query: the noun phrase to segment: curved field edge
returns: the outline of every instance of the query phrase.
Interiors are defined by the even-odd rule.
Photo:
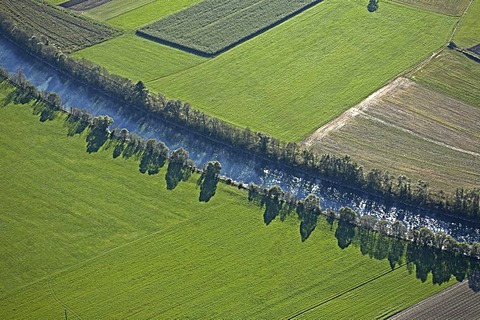
[[[379,11],[371,14],[357,1],[332,1],[324,2],[277,27],[215,58],[188,70],[147,83],[149,89],[189,102],[194,107],[241,127],[248,127],[253,130],[265,132],[277,138],[288,141],[298,141],[360,101],[407,68],[422,60],[445,43],[456,19],[429,13],[390,3],[384,3]]]
[[[263,224],[262,211],[246,202],[246,193],[221,185],[215,197],[208,203],[199,203],[194,181],[180,184],[174,191],[166,191],[163,175],[147,176],[138,173],[138,163],[119,159],[113,160],[109,152],[86,154],[84,136],[67,137],[61,115],[55,120],[41,123],[35,119],[30,106],[14,105],[5,101],[11,89],[2,84],[0,88],[2,126],[0,184],[3,210],[0,214],[1,228],[0,268],[1,272],[0,314],[2,318],[41,318],[62,317],[66,308],[71,315],[89,318],[130,316],[142,318],[159,316],[166,317],[280,317],[355,286],[390,269],[388,260],[377,261],[361,255],[353,245],[345,250],[339,249],[331,227],[322,219],[307,242],[301,243],[296,218],[274,223],[267,227]],[[403,294],[408,291],[408,303],[389,302],[381,308],[392,309],[409,305],[449,285],[438,286],[418,281],[403,268],[404,272],[389,272],[395,279],[380,277],[378,291],[368,291],[362,299],[378,300],[387,293]],[[363,316],[369,317],[382,311],[365,307]],[[339,305],[346,309],[356,299]],[[398,281],[409,285],[397,286]]]

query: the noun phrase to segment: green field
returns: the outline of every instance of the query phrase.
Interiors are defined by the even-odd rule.
[[[151,81],[186,70],[207,60],[207,59],[165,46],[159,44],[136,36],[132,34],[127,34],[106,42],[74,53],[72,57],[85,58],[94,61],[98,64],[106,66],[111,73],[120,74],[134,81]]]
[[[114,0],[110,2],[88,11],[86,15],[98,20],[104,21],[113,26],[126,30],[134,30],[145,25],[153,22],[169,14],[179,11],[200,1],[201,0],[141,0],[137,1],[123,0]]]
[[[50,43],[57,46],[64,52],[68,53],[82,49],[107,40],[120,34],[120,31],[99,23],[71,14],[67,14],[62,10],[48,4],[30,0],[2,0],[0,3],[0,13],[4,13],[7,17],[23,29],[29,32],[46,37]]]
[[[185,100],[194,107],[239,126],[265,132],[287,141],[300,140],[325,123],[333,119],[380,87],[405,69],[426,57],[434,50],[445,43],[456,19],[429,13],[391,3],[382,3],[381,9],[372,14],[367,11],[365,5],[353,0],[346,1],[333,0],[323,2],[307,11],[219,56],[187,70],[147,83],[148,89],[166,94],[169,98]],[[119,70],[121,75],[139,79],[143,73],[158,68],[158,63],[145,63],[140,59],[130,62],[126,72],[117,68],[124,62],[121,54],[112,55],[113,50],[117,52],[129,52],[133,57],[138,50],[120,42],[113,46],[106,45],[97,49],[93,48],[79,52],[77,56],[84,57],[109,69]],[[132,74],[137,69],[138,76]]]
[[[410,5],[421,9],[428,10],[440,13],[455,16],[461,16],[469,4],[470,0],[393,0],[393,1]]]
[[[384,317],[423,299],[447,286],[432,285],[430,279],[423,283],[407,272],[405,266],[391,271],[388,260],[375,260],[361,254],[355,245],[342,250],[337,245],[334,232],[322,217],[308,241],[301,242],[296,218],[288,218],[284,223],[276,221],[267,227],[263,224],[262,211],[245,200],[246,193],[220,184],[216,196],[208,203],[199,203],[195,180],[180,184],[174,191],[166,191],[163,170],[158,177],[142,175],[138,172],[138,163],[131,160],[112,159],[111,152],[86,153],[84,136],[67,137],[62,116],[53,121],[42,123],[34,118],[31,107],[2,103],[0,134],[0,180],[2,209],[0,213],[0,318],[63,318],[65,308],[71,318],[255,318],[278,318],[285,317],[321,304],[309,314],[318,317],[373,318],[377,316]],[[0,100],[4,101],[10,90],[4,83],[0,87]]]
[[[279,26],[207,62],[183,72],[148,83],[148,88],[164,93],[170,98],[181,99],[206,112],[242,127],[249,127],[254,130],[266,132],[278,138],[289,141],[302,139],[317,128],[336,117],[380,87],[403,70],[426,57],[431,52],[446,42],[456,19],[429,13],[390,3],[382,3],[381,9],[372,14],[367,11],[364,4],[357,1],[332,0],[323,2]]]
[[[193,6],[139,29],[139,32],[159,41],[167,41],[191,49],[198,51],[204,54],[215,55],[231,47],[243,39],[253,36],[257,32],[270,26],[300,10],[304,10],[319,1],[313,0],[290,1],[286,0],[233,0],[226,2],[222,0],[205,0]]]
[[[473,0],[473,1],[464,19],[461,23],[454,37],[454,42],[459,46],[463,48],[468,48],[480,44],[480,0]]]
[[[468,58],[461,53],[450,50],[444,50],[421,69],[410,75],[412,79],[426,85],[439,91],[462,100],[470,104],[480,107],[480,64]]]

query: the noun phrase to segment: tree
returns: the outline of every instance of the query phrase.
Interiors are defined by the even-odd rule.
[[[215,194],[217,186],[219,179],[219,174],[221,170],[221,164],[217,161],[210,161],[204,168],[202,173],[200,177],[197,182],[200,187],[200,192],[199,201],[208,202]]]
[[[92,122],[90,126],[90,130],[87,135],[86,139],[87,143],[87,152],[91,153],[92,152],[96,152],[106,141],[108,137],[108,128],[113,121],[113,119],[107,116],[98,116],[93,118]]]
[[[284,192],[280,186],[274,185],[268,190],[268,194],[265,198],[265,204],[264,221],[266,225],[267,225],[276,218],[282,208]]]
[[[167,190],[173,190],[177,186],[180,181],[185,181],[189,179],[191,175],[192,168],[194,168],[193,162],[189,158],[189,152],[182,148],[180,148],[174,151],[173,151],[169,158],[169,163],[167,168],[167,172],[165,177],[167,185]]]
[[[160,168],[163,167],[168,157],[168,147],[162,142],[158,142],[153,139],[148,140],[146,145],[146,149],[141,158],[139,169],[142,174],[148,171],[148,175],[153,175],[158,173]]]
[[[302,242],[308,238],[315,228],[317,223],[318,217],[320,214],[320,202],[318,196],[313,194],[309,194],[304,200],[299,202],[297,206],[297,213],[301,221],[300,226],[300,231]]]
[[[367,8],[369,12],[376,12],[374,11],[378,10],[378,0],[369,0],[369,4],[368,4]]]

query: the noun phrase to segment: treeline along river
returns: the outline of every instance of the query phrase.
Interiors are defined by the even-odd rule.
[[[157,118],[153,119],[145,114],[139,112],[131,113],[127,107],[123,106],[117,101],[68,77],[22,50],[0,35],[0,65],[11,73],[21,70],[29,81],[41,90],[57,93],[62,99],[67,110],[71,107],[78,107],[86,110],[94,116],[107,115],[114,119],[113,128],[123,128],[144,138],[153,138],[163,142],[172,150],[182,147],[189,151],[190,157],[199,168],[212,159],[222,163],[222,174],[234,180],[247,184],[251,182],[267,187],[278,185],[284,190],[301,199],[312,192],[320,197],[322,209],[338,209],[343,206],[349,206],[361,214],[373,215],[380,219],[386,219],[392,221],[396,219],[403,221],[408,228],[428,227],[434,231],[443,231],[450,234],[458,240],[467,242],[480,241],[480,224],[471,223],[394,202],[390,202],[352,189],[294,171],[232,148],[223,144],[213,141]]]

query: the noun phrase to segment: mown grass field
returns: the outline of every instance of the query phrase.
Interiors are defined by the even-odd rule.
[[[469,59],[461,53],[450,50],[445,50],[435,57],[427,64],[422,68],[409,75],[411,79],[428,86],[438,91],[442,92],[476,106],[480,107],[480,64]]]
[[[428,10],[444,14],[455,16],[461,16],[469,4],[470,0],[392,0],[399,3],[407,4],[420,9]]]
[[[350,156],[369,170],[375,168],[388,171],[396,176],[401,174],[406,175],[415,182],[420,179],[429,182],[430,186],[438,190],[452,192],[458,187],[476,188],[480,183],[480,155],[478,154],[480,137],[478,126],[480,119],[480,109],[463,103],[446,95],[408,81],[401,86],[395,88],[371,103],[356,116],[346,121],[337,131],[333,131],[325,137],[315,142],[312,147],[320,153],[330,153]]]
[[[322,218],[309,239],[302,244],[298,230],[298,222],[292,217],[282,223],[277,221],[267,227],[263,224],[262,211],[246,202],[246,193],[221,185],[210,203],[199,203],[195,180],[180,184],[175,190],[167,192],[163,176],[145,176],[138,173],[138,162],[113,159],[110,152],[86,153],[84,136],[67,137],[62,118],[41,124],[33,115],[30,107],[1,103],[0,180],[2,209],[0,213],[0,275],[0,317],[5,319],[26,318],[61,318],[67,308],[69,317],[94,318],[188,318],[279,318],[306,309],[340,293],[346,294],[313,311],[320,317],[372,318],[387,315],[404,308],[446,287],[420,282],[403,267],[391,272],[388,261],[370,259],[353,246],[341,251],[329,225]],[[0,87],[0,101],[4,101],[10,90],[3,83]],[[383,273],[376,281],[365,282]],[[357,290],[350,289],[364,283]]]
[[[206,112],[242,127],[265,132],[287,141],[300,140],[327,122],[333,119],[380,87],[408,67],[422,60],[431,52],[445,43],[456,19],[429,13],[390,3],[382,3],[381,9],[374,13],[369,13],[362,2],[333,0],[324,2],[257,37],[217,57],[186,71],[147,83],[150,89],[164,93],[170,98],[181,99]]]
[[[86,15],[98,20],[105,21],[109,24],[115,27],[126,30],[133,30],[153,22],[165,16],[188,7],[200,1],[201,0],[142,0],[138,1],[120,0],[113,0],[113,1],[88,11]]]
[[[5,0],[0,2],[0,12],[4,13],[9,19],[18,24],[21,28],[38,35],[42,35],[49,39],[50,44],[54,44],[63,50],[64,52],[69,53],[102,42],[119,35],[120,31],[99,23],[71,14],[67,14],[60,9],[45,3],[28,0]]]
[[[454,42],[459,46],[463,48],[468,48],[480,44],[480,18],[480,0],[473,0],[473,1],[464,19],[461,23],[454,37]]]
[[[317,0],[290,1],[286,0],[233,0],[226,2],[222,0],[206,0],[144,27],[138,30],[142,35],[146,35],[158,41],[166,41],[206,54],[215,55],[237,44],[243,39],[251,37],[261,30],[264,30],[299,11],[304,10],[318,2]]]
[[[74,57],[89,59],[101,65],[108,66],[108,70],[113,73],[122,75],[134,81],[153,81],[163,77],[178,73],[193,67],[207,60],[207,59],[165,46],[159,44],[131,34],[127,34],[106,42],[74,53]]]

